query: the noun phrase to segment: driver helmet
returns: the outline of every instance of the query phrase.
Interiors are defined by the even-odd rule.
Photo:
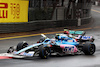
[[[64,34],[69,34],[69,31],[64,31]]]

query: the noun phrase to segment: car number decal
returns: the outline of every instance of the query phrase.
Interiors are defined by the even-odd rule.
[[[66,47],[62,50],[65,52],[70,52],[68,53],[73,52],[74,52],[74,46],[72,47]]]

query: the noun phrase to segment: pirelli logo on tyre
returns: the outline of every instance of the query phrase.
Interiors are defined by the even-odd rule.
[[[0,23],[5,23],[18,22],[28,22],[28,7],[29,1],[19,0],[8,0],[10,1],[6,0],[0,0]]]

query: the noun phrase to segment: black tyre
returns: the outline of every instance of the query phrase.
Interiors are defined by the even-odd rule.
[[[93,55],[94,54],[96,49],[95,44],[94,44],[91,42],[86,42],[84,46],[83,47],[83,51],[85,55]]]
[[[28,46],[29,45],[25,42],[22,42],[18,43],[18,44],[16,48],[17,52],[18,51]]]
[[[45,47],[45,45],[43,45],[39,47],[39,57],[41,57],[43,59],[47,59],[50,53],[50,52],[49,48]]]

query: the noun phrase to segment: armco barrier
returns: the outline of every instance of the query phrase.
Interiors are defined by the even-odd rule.
[[[93,17],[85,17],[87,18],[82,18],[81,20],[82,24],[81,22],[82,25],[87,24],[90,22],[91,22],[92,18]]]
[[[76,19],[72,20],[60,20],[56,21],[48,20],[37,21],[33,21],[25,23],[0,23],[0,33],[7,33],[20,32],[32,31],[41,29],[52,28],[60,27],[71,26],[77,26],[78,20]],[[84,24],[88,24],[90,22],[91,18],[91,17],[87,18],[82,19],[82,20],[81,24],[83,25]]]

